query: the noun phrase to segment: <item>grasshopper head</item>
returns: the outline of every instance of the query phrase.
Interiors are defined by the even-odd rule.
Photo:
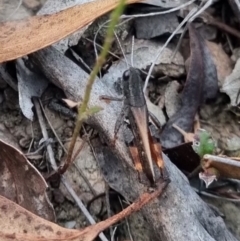
[[[131,67],[123,73],[122,82],[123,80],[123,93],[125,97],[125,101],[131,106],[135,106],[136,107],[145,105],[145,100],[143,92],[143,87],[142,83],[141,74],[140,70],[132,67]]]

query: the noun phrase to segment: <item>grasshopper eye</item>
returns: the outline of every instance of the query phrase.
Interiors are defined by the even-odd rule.
[[[126,70],[123,74],[123,79],[124,81],[128,81],[130,76],[130,70]]]

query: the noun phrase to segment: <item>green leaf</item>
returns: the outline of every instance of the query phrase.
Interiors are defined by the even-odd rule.
[[[211,136],[207,131],[203,129],[199,129],[196,134],[195,133],[194,140],[192,146],[193,150],[200,156],[201,160],[205,154],[214,154],[214,153],[216,150],[216,143]]]
[[[94,106],[88,109],[80,115],[79,121],[83,121],[90,117],[91,116],[97,113],[103,109],[103,108],[98,106]]]

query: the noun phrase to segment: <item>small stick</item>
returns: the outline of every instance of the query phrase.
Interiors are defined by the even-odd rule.
[[[215,156],[216,155],[205,154],[203,157],[203,159],[207,160],[211,160],[219,163],[222,163],[230,165],[237,167],[240,167],[240,162],[232,160],[233,159],[223,157]]]
[[[172,126],[183,135],[184,139],[184,140],[186,143],[189,142],[193,142],[194,137],[194,133],[188,133],[186,132],[175,124],[172,125]]]
[[[226,32],[227,33],[228,33],[240,39],[240,32],[237,30],[220,21],[218,21],[212,17],[207,15],[203,17],[203,21],[207,24],[214,26]]]

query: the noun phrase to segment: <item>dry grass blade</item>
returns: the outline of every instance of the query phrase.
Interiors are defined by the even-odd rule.
[[[50,45],[66,37],[94,20],[98,17],[110,11],[116,7],[118,3],[118,0],[99,0],[93,2],[82,4],[51,15],[35,16],[19,21],[13,21],[0,24],[0,44],[1,48],[0,55],[0,63],[21,57]],[[142,0],[128,0],[127,3],[132,3],[139,2]]]

